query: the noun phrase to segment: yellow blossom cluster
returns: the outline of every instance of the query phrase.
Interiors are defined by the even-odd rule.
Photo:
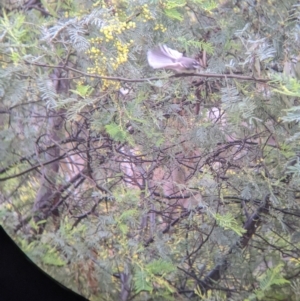
[[[95,4],[94,2],[92,6],[95,7],[102,6],[102,1],[96,1]]]
[[[87,72],[91,74],[94,74],[105,77],[108,76],[106,65],[107,59],[106,57],[101,57],[101,59],[98,58],[94,60],[94,67],[87,68]],[[117,90],[121,89],[119,88],[121,87],[119,82],[103,79],[101,85],[101,90],[103,91],[109,89],[107,88],[112,88]]]
[[[165,32],[167,30],[166,26],[165,28],[163,24],[156,24],[154,28],[154,30],[162,30],[160,31]]]
[[[117,49],[117,53],[118,53],[116,58],[112,64],[114,70],[117,69],[120,64],[125,63],[128,59],[129,48],[130,46],[133,42],[131,39],[129,43],[122,43],[119,41],[116,42],[115,45]]]
[[[88,68],[87,72],[91,74],[96,74],[102,76],[108,76],[109,72],[108,71],[110,67],[115,70],[123,63],[127,62],[128,58],[129,48],[133,43],[133,39],[126,43],[121,41],[115,36],[122,33],[123,31],[135,28],[136,26],[135,22],[129,21],[131,22],[115,22],[105,26],[99,31],[103,34],[103,36],[92,38],[90,39],[91,47],[86,53],[93,62],[93,67]],[[102,80],[102,88],[106,89],[109,87],[117,88],[120,83],[106,80]],[[110,42],[113,44],[103,46],[108,42]],[[108,47],[111,50],[107,51]]]
[[[153,18],[149,9],[148,4],[144,4],[141,8],[142,8],[142,15],[146,18],[142,21],[145,22],[147,22],[147,20],[154,20],[154,16]]]
[[[126,62],[127,62],[128,58],[129,48],[133,42],[133,40],[129,40],[131,41],[127,43],[123,43],[119,41],[114,42],[114,46],[117,51],[117,55],[114,57],[112,56],[108,58],[100,49],[94,46],[93,46],[85,53],[88,54],[88,55],[90,59],[94,59],[94,66],[93,68],[89,68],[88,72],[93,73],[97,73],[96,71],[98,64],[105,65],[108,63],[111,65],[114,70],[115,70],[122,64]]]
[[[98,44],[102,43],[103,39],[102,37],[94,37],[96,38],[91,38],[90,41],[91,43],[95,44],[99,43]]]
[[[97,48],[93,46],[88,50],[86,51],[86,55],[87,53],[91,59],[96,58],[100,55],[101,55],[101,51]]]
[[[108,89],[106,88],[111,88],[117,91],[119,91],[121,87],[121,84],[118,82],[104,79],[102,82],[102,87],[103,91],[106,90]]]
[[[124,31],[129,29],[133,29],[136,27],[136,23],[131,21],[129,22],[122,22],[112,23],[105,26],[101,28],[100,32],[103,33],[106,42],[108,42],[114,39],[114,35],[120,34]]]
[[[128,20],[126,22],[118,20],[118,12],[114,12],[114,20],[107,20],[106,24],[100,30],[100,37],[95,37],[90,39],[91,47],[86,53],[92,61],[92,66],[87,69],[88,73],[102,76],[104,77],[110,75],[112,70],[116,70],[120,65],[126,63],[128,60],[128,55],[130,47],[133,43],[133,40],[122,42],[118,36],[128,30],[132,30],[136,27],[136,23]],[[120,84],[116,82],[103,79],[102,82],[102,89],[115,88]],[[148,6],[144,4],[143,11],[144,17],[148,19],[152,18]]]

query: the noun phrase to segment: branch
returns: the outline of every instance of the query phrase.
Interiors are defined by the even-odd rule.
[[[211,287],[212,284],[217,281],[221,278],[221,273],[227,269],[229,265],[227,258],[227,256],[231,254],[237,247],[241,249],[245,248],[249,242],[256,230],[261,221],[260,214],[263,212],[268,211],[269,206],[268,202],[269,198],[269,193],[265,198],[260,207],[256,211],[256,212],[251,215],[245,223],[243,228],[247,231],[246,232],[237,243],[232,247],[230,249],[222,262],[216,266],[213,270],[211,270],[205,278],[202,285],[201,290],[204,292]]]
[[[18,164],[28,161],[34,157],[38,154],[41,154],[57,146],[57,145],[66,144],[70,142],[75,142],[82,143],[86,141],[82,138],[77,138],[77,137],[75,138],[71,138],[65,139],[55,144],[53,144],[43,148],[39,147],[39,149],[34,153],[27,156],[24,156],[19,159],[6,167],[5,167],[0,170],[0,174],[2,174],[8,171],[12,168],[16,166]],[[0,177],[0,181],[2,180]]]
[[[48,165],[65,158],[69,156],[75,155],[82,152],[79,152],[81,151],[74,153],[68,153],[71,151],[68,151],[58,157],[55,158],[51,160],[46,161],[42,163],[37,164],[29,168],[24,171],[14,175],[9,176],[2,178],[0,178],[0,182],[3,181],[4,181],[21,176],[27,173],[40,167],[42,167]]]
[[[260,82],[268,83],[272,80],[268,78],[257,78],[253,76],[246,76],[235,74],[230,73],[230,74],[205,73],[186,73],[169,75],[162,77],[155,77],[136,79],[132,79],[120,77],[101,76],[84,72],[68,66],[59,66],[44,64],[30,62],[25,60],[25,63],[41,67],[50,68],[59,68],[70,71],[89,77],[108,80],[114,81],[129,82],[149,82],[159,80],[165,80],[170,78],[187,77],[196,76],[194,77],[217,78],[221,78],[228,79],[232,78],[236,79]]]
[[[164,234],[168,233],[170,229],[183,219],[191,214],[191,211],[189,210],[186,211],[180,214],[181,215],[165,227],[162,231],[163,235]],[[154,242],[154,238],[152,237],[151,237],[144,243],[144,247],[148,247],[150,244]],[[196,209],[199,211],[204,208],[200,207]]]
[[[83,175],[84,171],[77,173],[68,183],[67,183],[52,194],[44,201],[48,202],[57,197],[61,197],[60,200],[50,208],[47,212],[47,216],[48,216],[60,206],[70,195],[70,193],[69,192],[66,196],[62,197],[61,196],[65,191],[71,187],[71,185],[74,185],[74,188],[77,188],[85,179]],[[29,215],[22,219],[18,225],[14,228],[14,232],[16,233],[17,232],[30,221],[33,216],[31,212]]]

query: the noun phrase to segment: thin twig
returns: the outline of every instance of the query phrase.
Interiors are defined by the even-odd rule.
[[[247,80],[267,83],[272,80],[268,78],[257,78],[253,76],[246,76],[234,74],[228,74],[206,73],[186,73],[169,75],[162,77],[155,77],[135,79],[120,77],[101,76],[99,75],[87,73],[68,66],[61,66],[51,65],[36,63],[25,61],[28,64],[48,68],[59,68],[75,72],[85,76],[95,78],[115,81],[130,82],[149,82],[159,80],[164,80],[172,78],[185,77],[195,76],[195,77],[218,78],[230,79],[229,78],[244,80]]]

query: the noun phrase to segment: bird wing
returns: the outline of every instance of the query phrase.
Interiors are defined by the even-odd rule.
[[[182,56],[183,58],[183,54],[166,46],[167,45],[161,45],[159,46],[161,50],[161,51],[170,57],[171,57],[176,60],[181,58]]]
[[[160,45],[158,47],[148,51],[147,56],[148,62],[151,67],[155,69],[161,68],[172,69],[176,69],[181,64],[175,61],[183,56],[182,55],[181,53],[175,50],[173,50],[169,48],[165,45]]]

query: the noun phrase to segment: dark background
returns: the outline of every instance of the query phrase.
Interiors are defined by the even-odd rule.
[[[0,293],[2,301],[18,301],[22,300],[31,301],[37,300],[50,301],[87,301],[87,299],[68,289],[52,278],[33,263],[19,248],[0,225]]]

